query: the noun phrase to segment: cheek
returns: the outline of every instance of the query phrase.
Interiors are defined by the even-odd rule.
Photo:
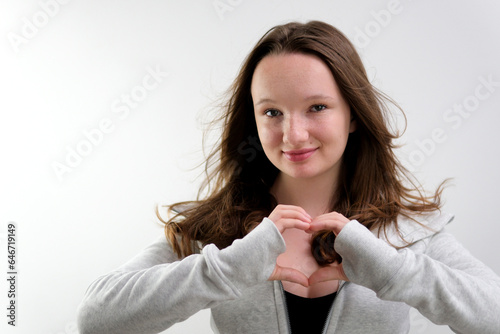
[[[349,124],[342,120],[335,119],[330,122],[326,121],[317,126],[315,132],[316,138],[326,144],[338,146],[344,146],[347,141],[349,134]]]
[[[270,146],[275,146],[281,142],[281,136],[279,132],[272,128],[268,126],[259,126],[258,129],[259,138],[264,148],[273,148]]]

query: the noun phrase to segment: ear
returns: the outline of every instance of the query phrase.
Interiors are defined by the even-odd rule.
[[[352,114],[351,112],[351,116],[349,129],[349,133],[353,133],[357,128],[357,122],[355,118]]]

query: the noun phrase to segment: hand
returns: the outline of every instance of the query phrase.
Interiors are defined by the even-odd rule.
[[[297,228],[306,231],[310,229],[311,217],[305,210],[300,207],[291,205],[278,205],[271,213],[268,218],[273,222],[281,233],[290,228]],[[267,280],[282,280],[300,284],[304,286],[309,286],[309,281],[308,277],[298,270],[292,268],[282,267],[277,264],[276,265],[273,272]]]
[[[310,224],[310,228],[306,232],[315,232],[323,230],[332,230],[336,237],[340,233],[343,228],[350,220],[341,214],[337,212],[332,212],[315,217]]]
[[[331,212],[314,218],[310,225],[310,229],[306,232],[313,232],[325,230],[332,230],[336,237],[350,220],[341,214],[336,212]],[[344,272],[342,264],[335,262],[319,269],[309,277],[309,285],[310,285],[331,280],[340,280],[348,281],[348,279]]]
[[[292,205],[283,205],[281,204],[276,206],[274,210],[271,213],[268,218],[277,226],[278,230],[282,233],[289,228],[297,228],[306,231],[310,228],[310,224],[312,220],[311,216],[303,209],[300,207]]]
[[[349,280],[345,274],[341,262],[340,264],[335,262],[319,269],[310,276],[308,281],[309,285],[313,285],[322,282],[333,280],[342,280],[347,281]]]

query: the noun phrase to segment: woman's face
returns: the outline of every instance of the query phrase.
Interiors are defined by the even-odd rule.
[[[355,122],[351,120],[350,108],[341,95],[333,76],[327,65],[316,56],[300,54],[267,55],[257,66],[252,79],[251,90],[258,133],[265,153],[269,160],[283,173],[294,178],[312,178],[327,175],[336,179],[338,175],[342,156],[345,149],[349,133],[355,131]]]

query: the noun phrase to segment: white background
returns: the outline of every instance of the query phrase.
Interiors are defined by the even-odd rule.
[[[198,163],[203,161],[201,140],[204,121],[208,120],[218,98],[231,82],[245,56],[264,32],[273,26],[292,20],[323,20],[338,27],[357,45],[373,83],[402,105],[408,119],[408,128],[401,140],[406,145],[399,154],[424,185],[431,189],[446,177],[453,177],[452,185],[445,192],[445,210],[457,214],[449,229],[476,256],[500,274],[498,209],[500,122],[500,45],[500,4],[496,1],[367,0],[353,1],[220,0],[227,11],[217,10],[213,0],[183,1],[110,1],[0,0],[0,143],[1,153],[0,176],[0,267],[7,273],[6,233],[8,221],[17,223],[18,291],[16,329],[6,325],[7,286],[5,277],[1,279],[1,328],[9,333],[75,333],[76,309],[88,285],[96,278],[122,264],[163,232],[153,212],[155,205],[194,198],[200,181]],[[94,130],[106,118],[113,128],[87,150],[87,155],[59,178],[53,168],[55,161],[65,165],[69,150],[85,147],[85,133]],[[115,112],[125,94],[138,93],[149,68],[169,74],[136,105],[126,117]],[[209,333],[209,311],[202,311],[185,322],[174,326],[166,333]],[[412,333],[452,333],[448,328],[433,325],[416,313],[412,317]],[[449,109],[462,104],[468,107],[466,116],[450,113]],[[495,82],[489,91],[481,85],[481,78]],[[441,129],[439,140],[430,139],[435,128]],[[473,96],[482,92],[481,100]]]

